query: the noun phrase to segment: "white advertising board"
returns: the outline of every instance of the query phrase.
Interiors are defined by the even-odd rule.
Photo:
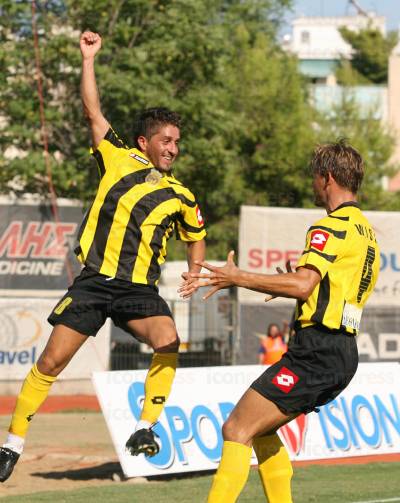
[[[263,370],[260,365],[245,366],[189,368],[178,369],[173,389],[163,413],[154,430],[158,434],[161,445],[160,452],[152,458],[130,456],[125,449],[125,443],[133,431],[140,414],[146,371],[98,372],[93,373],[93,382],[124,473],[127,477],[157,475],[213,469],[217,467],[221,455],[222,443],[221,427],[242,394]],[[400,452],[400,366],[396,363],[360,364],[356,375],[350,385],[336,400],[321,408],[319,412],[301,416],[280,430],[281,437],[286,444],[292,460],[308,460],[391,453]],[[253,465],[257,462],[253,455]]]
[[[16,298],[0,298],[0,380],[19,380],[24,378],[40,355],[52,330],[52,326],[47,322],[47,318],[57,303],[56,299]],[[73,379],[90,378],[93,370],[108,370],[110,347],[110,325],[108,321],[95,338],[91,337],[81,348],[66,368],[61,374],[59,379]]]
[[[275,274],[277,266],[283,267],[287,259],[295,266],[304,248],[306,233],[309,227],[316,221],[326,215],[325,210],[313,209],[277,208],[249,206],[241,206],[239,246],[240,268],[254,273]],[[400,238],[398,230],[400,226],[400,212],[368,212],[364,212],[374,228],[381,251],[381,269],[376,287],[368,302],[368,305],[400,305]],[[265,295],[240,288],[238,292],[240,303],[263,303]],[[288,302],[287,299],[277,298],[274,302]]]

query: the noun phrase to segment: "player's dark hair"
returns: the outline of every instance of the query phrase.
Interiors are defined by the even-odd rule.
[[[144,136],[149,141],[153,135],[157,133],[162,126],[171,125],[181,128],[181,118],[179,114],[163,107],[155,107],[153,108],[146,109],[137,113],[134,119],[133,128],[133,138],[135,147],[140,148],[137,140],[140,136]]]
[[[315,148],[310,164],[313,174],[318,174],[327,179],[329,172],[338,185],[349,190],[355,195],[358,191],[362,182],[364,174],[364,165],[363,160],[358,151],[348,144],[345,139],[340,139],[335,143],[319,145]]]

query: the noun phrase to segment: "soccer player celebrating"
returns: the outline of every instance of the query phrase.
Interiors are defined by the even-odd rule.
[[[176,369],[179,340],[168,304],[158,294],[157,284],[166,254],[166,242],[175,230],[180,239],[187,242],[188,270],[194,273],[202,268],[194,263],[205,259],[205,232],[200,212],[192,193],[172,175],[171,168],[179,152],[180,120],[179,115],[164,108],[152,108],[139,113],[134,124],[134,148],[127,148],[113,130],[101,111],[94,70],[94,59],[101,46],[101,37],[96,33],[84,32],[80,39],[82,58],[81,96],[85,113],[90,125],[94,152],[101,178],[95,199],[84,219],[78,237],[77,257],[85,267],[50,315],[48,320],[54,327],[45,349],[25,380],[18,398],[6,442],[0,450],[0,481],[5,481],[10,475],[23,449],[24,441],[30,421],[47,396],[52,384],[84,342],[91,336],[95,336],[108,317],[118,326],[153,348],[154,354],[145,384],[145,395],[141,418],[126,445],[132,456],[141,453],[151,456],[158,452],[159,447],[151,428],[161,413],[170,392]]]
[[[276,432],[280,427],[301,414],[313,411],[332,400],[349,384],[357,369],[358,355],[355,337],[359,330],[362,310],[375,285],[379,269],[379,251],[374,231],[358,205],[356,196],[362,181],[364,171],[362,158],[356,150],[342,140],[337,143],[318,146],[311,161],[315,204],[326,209],[327,215],[310,227],[307,233],[305,248],[294,272],[272,275],[249,273],[235,267],[232,251],[228,256],[227,264],[219,268],[206,263],[198,263],[211,272],[191,275],[198,279],[196,286],[212,286],[204,298],[208,298],[220,289],[234,285],[276,296],[296,298],[295,334],[287,353],[259,377],[244,394],[223,426],[224,443],[222,457],[209,494],[208,503],[234,503],[247,481],[252,447],[257,455],[259,472],[269,503],[290,503],[292,469],[288,455]],[[181,290],[184,297],[193,286],[184,285]]]

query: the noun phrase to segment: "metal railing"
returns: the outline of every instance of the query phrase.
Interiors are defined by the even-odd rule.
[[[202,301],[201,294],[195,294],[190,301],[176,300],[167,301],[173,314],[181,342],[179,361],[179,366],[184,367],[228,365],[235,363],[235,353],[234,346],[237,327],[237,305],[236,300],[229,291],[223,290],[212,297],[206,302]],[[110,370],[147,369],[153,353],[151,348],[145,344],[137,342],[132,336],[113,326],[111,337]]]

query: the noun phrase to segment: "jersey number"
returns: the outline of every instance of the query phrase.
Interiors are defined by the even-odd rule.
[[[372,268],[375,258],[375,250],[372,246],[368,246],[365,262],[364,263],[362,275],[358,291],[357,298],[357,302],[360,303],[363,295],[368,289],[370,285],[372,277]]]

